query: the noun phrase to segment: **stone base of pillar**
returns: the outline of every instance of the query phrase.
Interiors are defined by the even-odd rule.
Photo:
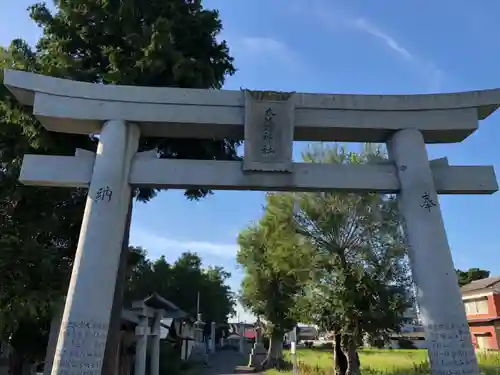
[[[250,354],[249,359],[248,367],[258,368],[267,355],[267,351],[264,346],[260,343],[256,343],[252,349]]]

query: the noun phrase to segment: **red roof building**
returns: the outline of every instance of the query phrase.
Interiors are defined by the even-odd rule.
[[[476,349],[496,350],[500,350],[500,277],[491,277],[484,279],[475,281],[462,287],[461,289],[462,297],[464,303],[473,344]]]
[[[234,334],[239,335],[240,329],[243,325],[244,330],[243,332],[243,336],[248,339],[255,339],[256,333],[255,334],[255,329],[253,324],[243,323],[229,323],[230,329],[231,334]]]

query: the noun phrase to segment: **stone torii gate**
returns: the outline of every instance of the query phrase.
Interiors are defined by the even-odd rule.
[[[479,375],[478,368],[444,226],[437,194],[492,194],[499,189],[492,166],[449,166],[446,159],[429,162],[425,144],[461,142],[478,128],[478,121],[488,117],[500,105],[500,90],[431,95],[350,95],[208,90],[119,86],[83,83],[53,78],[20,71],[5,70],[4,83],[21,104],[33,106],[33,113],[48,131],[100,135],[97,153],[77,149],[75,156],[25,155],[19,180],[26,185],[80,187],[89,188],[82,226],[55,356],[52,375],[100,375],[120,254],[132,187],[180,188],[201,187],[223,190],[323,191],[339,190],[353,192],[397,193],[406,228],[409,255],[422,319],[429,344],[429,354],[433,375]],[[154,152],[136,153],[140,136],[215,139],[244,139],[244,161],[159,160]],[[390,162],[370,165],[330,165],[292,162],[293,140],[301,141],[387,142]]]

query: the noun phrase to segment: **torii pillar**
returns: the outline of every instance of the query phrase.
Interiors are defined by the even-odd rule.
[[[123,237],[130,200],[131,188],[128,182],[131,162],[137,150],[140,132],[136,125],[118,120],[106,121],[102,127],[81,229],[61,326],[52,371],[52,375],[100,375],[110,320],[117,272],[119,265]]]
[[[395,162],[401,186],[398,201],[403,220],[409,259],[421,317],[424,326],[432,375],[442,375],[479,374],[477,361],[466,316],[441,212],[433,175],[429,163],[424,139],[420,131],[413,129],[406,129],[395,133],[388,144],[389,155]]]

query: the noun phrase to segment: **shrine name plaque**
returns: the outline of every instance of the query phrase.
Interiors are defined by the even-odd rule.
[[[292,161],[294,129],[294,112],[295,106],[293,93],[245,90],[245,130],[243,171],[279,172],[292,172],[293,163]]]

